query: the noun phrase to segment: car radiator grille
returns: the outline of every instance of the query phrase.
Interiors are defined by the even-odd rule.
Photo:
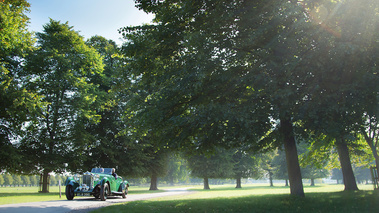
[[[91,175],[83,175],[83,184],[85,184],[90,187],[92,187]]]

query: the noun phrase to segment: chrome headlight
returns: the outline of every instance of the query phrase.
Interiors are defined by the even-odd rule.
[[[93,175],[94,181],[95,183],[99,181],[100,181],[100,175],[99,174],[95,174]]]
[[[80,181],[80,179],[81,175],[75,174],[74,176],[74,180],[78,182]]]

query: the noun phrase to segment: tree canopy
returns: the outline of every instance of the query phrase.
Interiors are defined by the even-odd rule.
[[[83,147],[85,147],[87,141],[82,136],[82,130],[75,127],[82,117],[97,123],[100,117],[92,107],[97,97],[96,91],[98,88],[95,79],[102,76],[103,66],[102,59],[95,49],[88,47],[84,42],[83,38],[66,23],[63,24],[58,21],[51,20],[44,27],[43,33],[37,33],[37,50],[33,51],[27,58],[25,68],[34,74],[28,79],[27,88],[34,88],[41,97],[41,101],[46,102],[45,106],[39,108],[37,112],[33,115],[34,119],[25,126],[27,133],[21,140],[18,148],[22,152],[23,158],[19,172],[32,173],[43,172],[46,179],[48,173],[53,171],[60,172],[66,170],[77,170],[80,166],[78,162],[83,154]]]

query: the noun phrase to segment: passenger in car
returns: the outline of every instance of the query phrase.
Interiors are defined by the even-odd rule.
[[[117,178],[117,174],[115,172],[115,168],[112,168],[112,174],[115,178],[116,180]]]

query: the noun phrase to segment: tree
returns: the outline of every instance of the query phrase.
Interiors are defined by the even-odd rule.
[[[343,177],[342,172],[340,168],[335,168],[333,169],[332,170],[331,175],[331,179],[333,179],[337,181],[337,184],[339,184],[339,180],[343,180]]]
[[[29,176],[30,180],[30,184],[33,186],[34,186],[38,185],[38,181],[36,176],[35,175],[31,175]]]
[[[150,182],[150,186],[149,190],[158,190],[158,177],[166,175],[168,170],[167,166],[168,158],[168,154],[167,150],[155,150],[152,146],[151,148],[146,151],[148,151],[148,155],[150,158],[147,165],[144,166],[147,168],[147,173],[151,180]]]
[[[364,126],[362,126],[360,131],[363,136],[364,136],[365,140],[370,148],[372,153],[375,160],[375,164],[377,169],[377,173],[379,174],[379,157],[378,153],[379,145],[379,129],[378,112],[379,107],[374,103],[370,106],[374,107],[367,113],[364,116],[365,121]]]
[[[315,179],[322,178],[326,178],[329,174],[329,172],[325,169],[320,169],[313,167],[310,165],[303,168],[302,169],[302,174],[303,178],[312,180],[311,181],[310,186],[315,186]]]
[[[231,150],[235,152],[234,153],[232,157],[234,166],[233,167],[233,176],[236,180],[236,188],[242,188],[241,183],[241,179],[244,178],[256,178],[260,177],[260,170],[258,169],[260,160],[259,155],[255,155],[246,151],[245,151],[241,148],[233,150]]]
[[[23,185],[28,186],[31,184],[30,179],[30,177],[25,175],[22,175],[21,177]]]
[[[208,150],[215,146],[238,146],[245,143],[255,144],[255,149],[265,149],[271,145],[284,146],[291,194],[304,196],[304,194],[295,138],[298,129],[317,130],[336,139],[342,165],[345,175],[350,181],[345,182],[348,190],[354,190],[353,177],[346,141],[354,125],[359,124],[365,103],[377,90],[377,78],[374,74],[376,53],[375,39],[362,40],[361,49],[346,45],[346,41],[358,37],[364,38],[376,31],[375,19],[371,18],[365,28],[370,30],[364,32],[363,27],[358,27],[355,32],[348,23],[355,21],[349,15],[357,1],[353,0],[339,3],[330,0],[320,1],[288,1],[284,2],[266,1],[166,1],[138,0],[136,5],[145,11],[156,14],[155,25],[126,28],[121,31],[128,42],[124,49],[125,56],[130,57],[128,75],[133,80],[129,114],[135,127],[142,133],[154,129],[162,143],[166,143],[168,137],[170,147],[193,147]],[[367,0],[368,6],[369,17],[375,17],[374,1]],[[367,57],[361,60],[355,54],[345,57],[346,50],[364,53]],[[323,15],[319,12],[326,8],[330,14],[325,20],[314,19]],[[277,134],[275,142],[261,139],[273,134]],[[338,126],[343,131],[323,132],[325,125],[328,131]],[[361,89],[366,76],[371,87]],[[345,23],[340,32],[337,27],[340,23]],[[354,77],[360,69],[364,75]]]
[[[12,175],[11,175],[7,173],[3,175],[4,179],[4,185],[7,186],[9,185],[10,187],[13,183],[13,179]]]
[[[53,186],[57,185],[58,182],[56,176],[54,175],[50,175],[50,185]]]
[[[348,147],[352,142],[350,139],[353,133],[358,131],[362,123],[362,116],[372,103],[377,107],[377,76],[374,71],[376,66],[377,50],[376,39],[378,18],[375,11],[378,6],[378,2],[369,0],[365,1],[348,0],[340,3],[330,1],[326,1],[319,4],[315,2],[314,9],[320,11],[324,11],[324,15],[323,20],[319,20],[311,14],[310,15],[315,21],[320,29],[319,33],[314,34],[317,48],[313,49],[309,56],[318,59],[312,61],[308,64],[310,69],[316,68],[319,70],[315,75],[314,80],[307,85],[313,89],[309,96],[309,104],[303,105],[307,107],[304,111],[309,118],[303,120],[313,122],[311,129],[317,129],[326,135],[335,139],[335,143],[340,159],[341,166],[344,177],[345,190],[357,190],[355,179],[350,160]]]
[[[167,181],[170,185],[174,185],[176,183],[185,183],[189,181],[188,178],[188,171],[187,167],[186,162],[183,158],[180,153],[170,153],[168,157],[168,168],[167,175],[162,179]]]
[[[13,185],[16,186],[16,185],[19,186],[22,184],[22,180],[20,175],[12,175],[13,179]]]
[[[360,166],[361,167],[356,167],[354,168],[354,172],[356,176],[356,178],[359,184],[360,183],[364,183],[364,181],[367,185],[368,184],[368,180],[372,180],[371,173],[370,169],[366,167]]]
[[[310,143],[311,137],[312,136],[308,136],[308,138],[304,140],[305,139],[301,139],[301,141],[299,145],[298,144],[299,149],[300,161],[302,176],[303,178],[312,180],[310,186],[315,186],[315,179],[321,178],[325,178],[329,175],[329,171],[325,168],[331,159],[331,158],[327,157],[325,160],[322,155],[322,154],[326,154],[328,157],[330,153],[323,153],[320,148],[316,150],[319,152],[318,153],[322,156],[319,156],[309,159],[310,154],[309,153],[315,154],[316,152],[317,151],[311,149],[315,147]],[[308,153],[308,158],[303,156],[307,156]],[[316,139],[312,139],[315,140],[320,139],[318,138]]]
[[[89,47],[84,43],[83,39],[68,23],[62,24],[57,21],[51,20],[48,24],[44,25],[44,29],[42,33],[37,33],[38,43],[37,48],[27,59],[27,69],[32,71],[34,74],[33,78],[30,78],[27,86],[30,88],[37,88],[38,94],[43,96],[42,101],[48,104],[39,110],[35,115],[34,121],[27,124],[26,129],[28,133],[22,139],[19,148],[24,158],[20,168],[25,173],[43,173],[43,192],[47,192],[47,178],[49,173],[53,171],[60,172],[66,169],[76,171],[80,166],[80,160],[83,156],[83,149],[85,149],[87,141],[82,135],[82,131],[76,125],[82,117],[97,123],[100,116],[90,107],[96,101],[96,91],[99,87],[94,81],[102,76],[103,64],[100,56],[95,49]],[[68,168],[64,167],[65,163],[68,163]]]
[[[29,119],[28,112],[34,111],[34,106],[38,104],[38,96],[31,90],[25,89],[25,78],[30,75],[23,68],[24,59],[27,52],[33,49],[34,40],[32,38],[32,34],[27,30],[28,18],[25,13],[29,11],[30,4],[25,0],[6,0],[0,2],[0,75],[0,160],[2,163],[0,170],[6,170],[9,172],[16,168],[20,159],[17,150],[12,142],[20,135],[22,134],[21,129],[22,124]]]
[[[278,149],[278,154],[274,156],[273,161],[272,159],[272,164],[274,168],[273,173],[274,178],[277,179],[281,180],[285,180],[285,186],[288,186],[288,177],[286,161],[285,157],[285,153],[282,149]]]
[[[188,165],[191,171],[191,176],[196,177],[203,178],[204,182],[204,189],[210,189],[209,184],[209,178],[227,178],[233,176],[232,170],[233,172],[234,163],[232,157],[233,157],[233,153],[229,151],[224,149],[218,148],[212,155],[208,156],[204,155],[204,153],[192,153],[187,156]]]
[[[260,168],[265,171],[267,176],[268,176],[270,184],[270,187],[274,187],[273,182],[275,168],[274,159],[277,155],[277,151],[271,151],[273,152],[264,153],[260,155]]]
[[[1,174],[0,177],[0,186],[3,186],[5,181],[4,180],[3,174]]]
[[[124,82],[129,80],[118,76],[123,69],[124,63],[120,55],[120,51],[115,42],[100,36],[93,36],[85,43],[97,50],[103,58],[104,69],[102,78],[98,78],[96,82],[99,86],[94,109],[101,117],[98,123],[90,122],[87,118],[78,123],[78,128],[86,130],[81,133],[87,137],[90,145],[85,152],[90,153],[83,161],[82,168],[87,168],[103,166],[116,168],[119,175],[130,177],[142,177],[147,174],[150,157],[146,151],[149,146],[143,138],[132,134],[134,127],[129,123],[128,116],[124,116],[124,112],[127,111],[126,104],[128,101],[128,88],[123,88],[119,86]]]

